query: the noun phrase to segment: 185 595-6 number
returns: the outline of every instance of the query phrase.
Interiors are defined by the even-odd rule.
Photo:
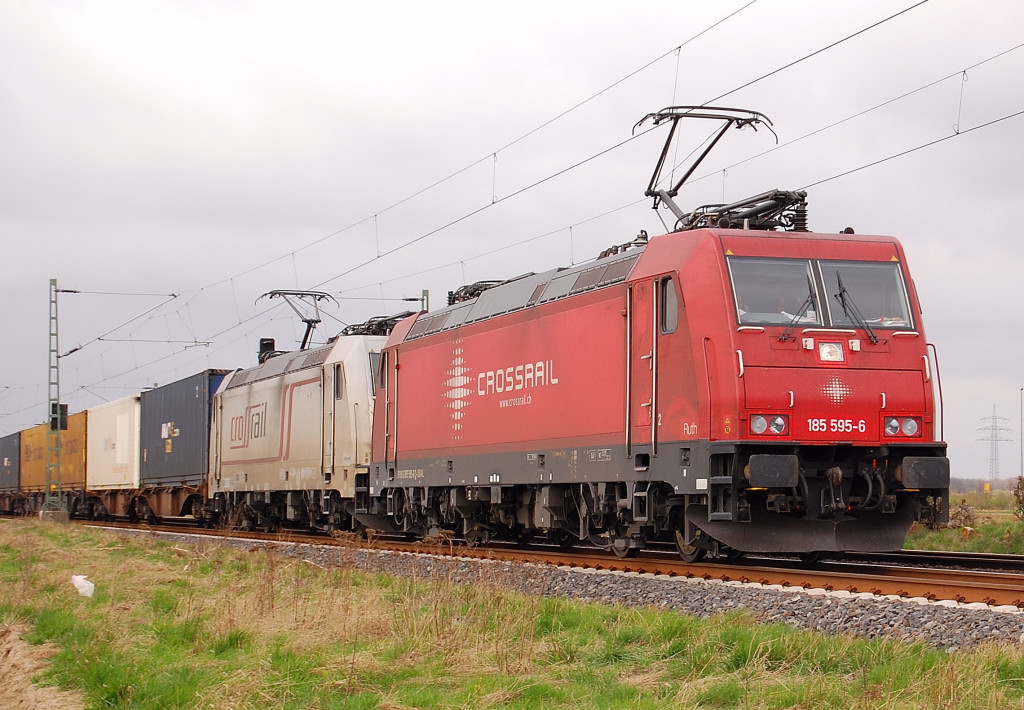
[[[859,420],[821,417],[822,418],[807,418],[808,431],[813,432],[846,433],[865,433],[867,428],[866,420],[862,419]]]

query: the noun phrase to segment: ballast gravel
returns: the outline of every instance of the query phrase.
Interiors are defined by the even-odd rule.
[[[674,610],[706,618],[735,610],[746,610],[761,622],[776,622],[831,634],[844,634],[867,639],[883,639],[925,643],[952,652],[971,649],[986,643],[1024,645],[1024,613],[1014,607],[989,607],[983,604],[963,604],[820,590],[632,573],[588,570],[536,564],[292,543],[265,543],[233,539],[229,544],[252,548],[274,545],[282,554],[324,567],[347,566],[370,572],[416,579],[464,584],[483,584],[528,594],[570,598],[601,603]]]

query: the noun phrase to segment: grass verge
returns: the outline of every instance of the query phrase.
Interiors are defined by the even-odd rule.
[[[21,520],[0,522],[0,616],[7,624],[27,624],[30,643],[51,642],[59,649],[39,681],[79,692],[90,708],[602,708],[1020,708],[1024,692],[1024,651],[997,647],[951,655],[919,645],[831,638],[778,625],[759,625],[740,613],[705,621],[673,613],[523,596],[502,591],[501,579],[467,588],[444,579],[408,580],[367,574],[350,567],[325,569],[267,551],[243,552],[210,542],[183,547],[140,536],[126,538],[87,528]],[[87,574],[97,587],[93,598],[80,597],[70,582],[71,574]]]

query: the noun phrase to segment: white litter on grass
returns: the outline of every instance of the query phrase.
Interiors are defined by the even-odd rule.
[[[71,579],[72,583],[78,591],[81,596],[92,597],[94,592],[95,584],[87,580],[86,575],[73,575]]]

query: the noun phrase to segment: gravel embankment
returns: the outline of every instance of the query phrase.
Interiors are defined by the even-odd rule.
[[[280,547],[282,554],[325,567],[344,565],[375,573],[467,584],[484,584],[530,594],[571,598],[604,603],[669,609],[704,617],[744,608],[762,622],[776,622],[833,634],[847,634],[863,638],[922,642],[951,651],[972,649],[983,643],[1024,644],[1024,613],[1014,608],[887,597],[740,583],[565,568],[510,562],[412,554],[352,548],[270,543]],[[251,548],[269,544],[235,540],[229,543]]]

